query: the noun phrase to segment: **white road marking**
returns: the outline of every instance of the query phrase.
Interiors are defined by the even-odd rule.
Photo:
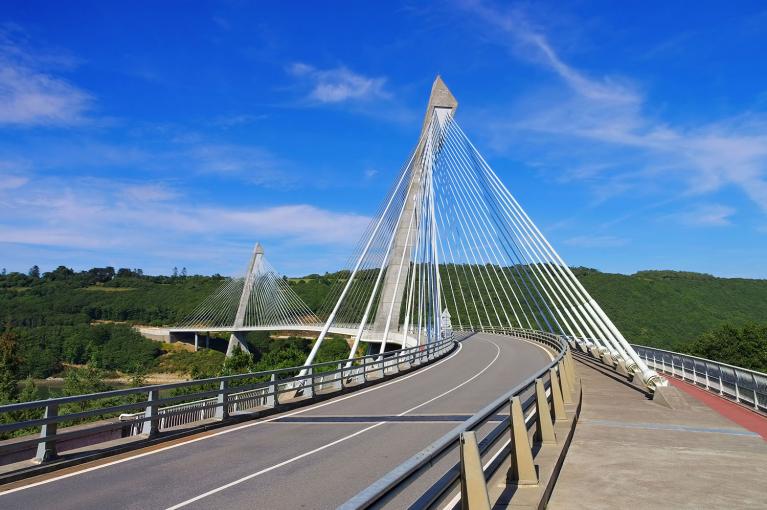
[[[514,339],[526,342],[539,348],[543,350],[544,350],[552,362],[555,358],[553,353],[547,348],[543,345],[537,342],[530,340],[518,337],[513,337]]]
[[[335,398],[327,402],[321,403],[306,407],[288,414],[282,414],[269,418],[226,429],[215,433],[139,454],[84,469],[74,472],[0,492],[0,497],[16,492],[68,478],[83,474],[144,457],[226,434],[277,420],[277,419],[297,415],[319,408],[334,404],[348,399],[357,397],[398,383],[428,371],[451,359],[459,354],[464,344],[460,342],[458,349],[448,357],[431,365],[418,370],[412,374],[400,377],[387,383],[376,385],[366,390],[354,392],[344,397]]]
[[[387,421],[382,421],[361,430],[338,439],[325,445],[301,454],[269,467],[243,477],[199,495],[167,508],[166,510],[176,510],[237,485],[296,461],[346,441],[382,425]],[[481,340],[490,342],[496,347],[497,351],[496,355],[490,363],[478,373],[454,387],[437,396],[430,399],[403,412],[395,416],[403,416],[453,392],[469,383],[481,375],[491,367],[498,359],[501,353],[501,349],[496,343],[482,337]]]

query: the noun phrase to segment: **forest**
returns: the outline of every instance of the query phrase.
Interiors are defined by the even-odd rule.
[[[63,266],[44,274],[35,266],[26,273],[0,273],[0,400],[11,401],[35,390],[32,380],[80,372],[79,391],[88,382],[117,372],[141,379],[145,373],[173,372],[195,377],[300,364],[311,347],[311,340],[298,338],[272,340],[267,333],[251,333],[248,338],[252,353],[224,363],[223,353],[217,350],[183,351],[141,337],[131,325],[169,325],[180,321],[226,280],[221,275],[201,276],[175,270],[171,276],[147,275],[137,269],[104,267],[77,272]],[[632,275],[610,274],[587,268],[573,268],[574,273],[631,342],[681,351],[763,371],[767,370],[767,280],[719,278],[705,274],[670,271],[643,271]],[[289,278],[290,287],[314,310],[319,310],[335,283],[348,277],[346,271]],[[320,359],[329,360],[345,356],[346,344],[342,339],[334,339],[324,344]]]

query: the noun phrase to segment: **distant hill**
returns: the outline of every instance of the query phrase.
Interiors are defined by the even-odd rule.
[[[724,325],[741,326],[750,322],[767,323],[767,280],[732,278],[719,278],[706,274],[675,271],[641,271],[629,276],[618,274],[603,273],[592,269],[574,268],[575,274],[630,342],[665,348],[682,350],[704,333]]]

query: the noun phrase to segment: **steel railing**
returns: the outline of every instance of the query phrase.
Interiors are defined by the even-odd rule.
[[[140,434],[152,437],[161,431],[210,419],[225,420],[234,414],[260,408],[269,409],[281,404],[312,400],[317,396],[340,391],[423,365],[446,355],[457,345],[457,335],[448,339],[424,345],[350,359],[319,363],[306,367],[293,367],[260,372],[125,389],[0,406],[0,433],[39,428],[39,434],[31,438],[21,438],[0,442],[0,457],[36,447],[35,462],[50,461],[58,455],[56,444],[125,427],[124,435]],[[69,425],[108,417],[111,421],[59,431],[59,426]],[[16,421],[13,416],[29,410],[42,411],[43,417]],[[114,420],[119,414],[123,422]]]
[[[379,508],[389,503],[395,506],[419,509],[445,505],[447,498],[458,491],[461,480],[461,463],[459,456],[462,438],[466,432],[481,432],[483,437],[478,445],[480,459],[489,459],[490,471],[498,467],[500,460],[507,459],[510,453],[508,443],[513,420],[505,416],[496,426],[491,423],[499,418],[498,413],[508,409],[513,398],[520,398],[525,424],[525,435],[538,418],[535,389],[536,384],[539,380],[545,389],[547,405],[554,407],[554,398],[565,384],[558,381],[567,377],[566,356],[569,346],[565,337],[533,330],[487,328],[484,332],[529,339],[539,342],[554,350],[557,354],[553,361],[521,383],[513,387],[477,413],[391,471],[339,507],[345,510],[371,508]],[[391,501],[421,478],[432,479],[436,476],[437,480],[424,491],[419,489],[416,495],[408,501]],[[439,462],[451,454],[455,461],[447,471],[437,466],[445,466]],[[569,393],[563,398],[573,398]]]
[[[714,393],[748,406],[761,413],[767,413],[767,374],[707,359],[665,350],[639,345],[631,345],[648,366],[659,372],[694,384]]]

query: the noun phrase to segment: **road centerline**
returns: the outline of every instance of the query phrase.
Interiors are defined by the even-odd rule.
[[[0,487],[0,497],[39,486],[84,474],[170,450],[252,427],[273,422],[281,418],[294,416],[364,395],[405,381],[416,376],[427,372],[456,357],[463,350],[463,342],[459,342],[458,349],[447,357],[428,366],[418,369],[414,373],[399,377],[389,382],[378,384],[370,388],[354,392],[348,395],[332,399],[326,402],[317,403],[286,414],[275,416],[228,428],[214,433],[208,434],[185,441],[173,444],[109,462],[89,467],[69,473],[42,480],[18,487],[11,488],[4,491]]]
[[[269,472],[346,441],[387,423],[387,421],[382,421],[314,449],[248,475],[189,499],[167,508],[166,510],[177,510],[205,498],[255,478]],[[400,417],[448,395],[473,381],[489,369],[499,358],[501,353],[501,349],[496,343],[491,340],[482,338],[477,339],[488,342],[495,346],[497,351],[495,357],[483,369],[464,381],[450,389],[395,416]]]

